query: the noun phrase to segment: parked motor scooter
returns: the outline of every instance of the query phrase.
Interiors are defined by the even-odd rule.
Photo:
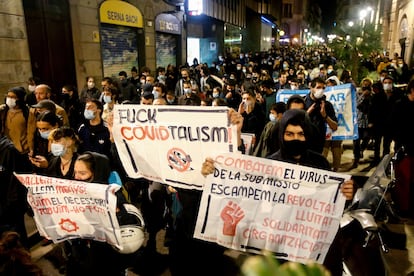
[[[390,220],[400,220],[395,210],[391,197],[391,190],[395,185],[395,165],[400,159],[405,149],[401,148],[392,156],[387,154],[378,165],[373,173],[366,181],[362,188],[358,189],[351,204],[346,209],[341,220],[341,231],[343,239],[343,259],[344,275],[377,275],[375,276],[387,275],[382,254],[390,252],[383,238],[384,225]]]

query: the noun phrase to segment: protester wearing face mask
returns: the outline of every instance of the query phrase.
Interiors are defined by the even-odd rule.
[[[305,108],[310,117],[311,121],[316,127],[318,131],[317,137],[319,137],[317,141],[315,150],[320,153],[322,153],[324,144],[325,144],[327,124],[332,131],[337,130],[338,126],[336,114],[332,104],[327,100],[324,94],[325,85],[325,81],[319,78],[316,78],[312,80],[310,87],[310,92],[306,95],[305,100]]]
[[[178,99],[178,105],[187,105],[200,106],[201,102],[201,100],[199,96],[195,93],[194,94],[192,90],[192,86],[191,82],[187,81],[184,81],[183,83],[183,87],[184,95],[180,96]]]
[[[103,92],[104,94],[103,99],[104,103],[102,115],[102,119],[106,124],[109,114],[112,112],[114,105],[118,103],[118,100],[119,92],[115,87],[109,88],[111,87],[105,87]]]
[[[24,100],[25,96],[25,92],[23,87],[14,87],[10,88],[6,95],[5,104],[0,105],[0,117],[1,125],[3,126],[0,130],[0,134],[5,136],[11,140],[18,151],[23,154],[27,154],[29,152],[29,148],[27,138],[27,120],[29,111],[27,106]]]
[[[262,132],[258,141],[255,149],[252,155],[259,157],[266,157],[271,154],[275,152],[278,147],[275,143],[272,137],[275,131],[276,126],[279,122],[283,114],[286,110],[286,104],[283,102],[279,102],[277,103],[273,103],[270,107],[269,118],[269,122],[265,126]]]
[[[336,76],[336,73],[334,69],[333,65],[329,65],[327,68],[327,78],[331,77],[332,76]]]
[[[164,84],[160,83],[155,83],[153,86],[152,94],[154,95],[154,99],[165,99],[166,90],[166,86]]]
[[[175,97],[175,92],[172,90],[168,90],[170,91],[167,91],[166,97],[167,105],[176,105],[178,104],[178,100],[176,96]]]
[[[241,97],[242,97],[242,101],[239,106],[238,111],[243,117],[243,121],[242,132],[245,133],[252,133],[255,135],[255,139],[259,139],[263,130],[266,120],[266,116],[261,105],[256,102],[256,98],[255,91],[251,89],[243,90]],[[254,149],[255,141],[253,141],[252,149]]]
[[[29,152],[29,159],[33,165],[35,172],[42,172],[44,168],[40,167],[45,161],[45,160],[50,158],[50,144],[48,139],[51,132],[55,129],[61,126],[61,119],[53,112],[45,111],[40,113],[37,117],[36,121],[36,125],[37,129],[34,138],[34,144],[35,146],[32,152]]]
[[[374,158],[370,165],[372,167],[378,164],[381,159],[380,146],[383,145],[382,157],[390,152],[390,145],[392,141],[393,130],[393,124],[391,116],[394,105],[402,96],[402,92],[393,86],[394,79],[389,76],[385,76],[382,83],[382,90],[379,86],[377,93],[373,94],[371,107],[368,116],[369,125],[367,126],[372,130],[372,134],[374,141]]]
[[[45,169],[44,174],[48,176],[63,178],[68,179],[73,179],[75,161],[78,156],[77,149],[80,142],[74,130],[71,128],[63,126],[52,131],[49,136],[50,146],[51,152],[51,156],[49,160],[43,156],[38,156],[39,167]]]
[[[39,113],[47,110],[55,113],[62,121],[63,125],[69,126],[69,120],[65,109],[51,100],[50,99],[52,95],[52,91],[51,87],[45,84],[38,84],[35,90],[36,104],[31,106],[29,109],[29,114],[27,120],[27,137],[30,151],[33,151],[34,147],[35,147],[34,142],[34,135],[36,132],[36,119]]]
[[[132,83],[128,79],[126,71],[122,71],[118,73],[119,77],[120,84],[119,89],[119,102],[128,101],[132,101],[136,98],[137,90],[136,86]]]
[[[408,84],[410,80],[410,75],[411,77],[410,71],[408,66],[405,62],[403,58],[399,57],[401,58],[398,58],[397,71],[397,82],[400,84]]]
[[[232,80],[229,80],[224,89],[225,98],[227,102],[228,106],[236,110],[238,109],[241,101],[241,97],[237,90],[236,89],[236,81]]]
[[[65,253],[69,257],[66,265],[67,271],[67,275],[89,275],[93,274],[102,275],[121,275],[125,274],[125,269],[133,264],[130,263],[133,258],[128,258],[128,255],[121,254],[114,250],[112,246],[107,243],[93,240],[83,239],[72,239],[69,241],[65,241]],[[104,185],[109,183],[110,176],[112,176],[110,159],[105,155],[94,152],[87,151],[80,155],[73,161],[74,167],[73,179],[81,181],[100,184]],[[123,194],[123,187],[115,193],[117,200],[117,215],[124,212],[124,205],[127,201]],[[120,223],[119,217],[117,216]]]
[[[212,93],[212,98],[214,99],[219,98],[224,99],[225,97],[222,91],[221,87],[214,87]]]
[[[103,154],[107,156],[111,159],[110,147],[111,149],[110,133],[107,127],[101,117],[102,116],[103,106],[101,102],[97,100],[88,100],[86,103],[84,112],[85,122],[79,126],[78,133],[79,137],[82,142],[79,148],[79,152],[82,153],[85,151],[92,151],[97,152]]]
[[[40,81],[38,78],[34,77],[30,77],[28,80],[27,85],[28,83],[27,92],[25,98],[25,102],[30,106],[36,104],[35,89],[38,83],[39,85]]]
[[[79,98],[81,103],[84,105],[85,104],[87,99],[99,99],[101,93],[97,87],[95,85],[95,80],[92,76],[88,76],[87,78],[86,76],[86,81],[85,85],[81,91],[80,94]]]
[[[285,112],[281,118],[279,132],[280,149],[275,153],[267,157],[269,159],[301,165],[324,170],[330,170],[329,162],[320,154],[310,150],[308,142],[312,137],[312,123],[304,110],[294,109]],[[324,266],[330,271],[332,275],[342,275],[341,231],[339,230],[332,244],[331,244],[324,262]],[[354,193],[354,182],[351,178],[341,183],[340,189],[344,197],[348,200],[352,200]],[[213,159],[207,158],[202,166],[202,174],[205,176],[214,172],[215,168]]]
[[[298,90],[299,88],[299,84],[297,79],[296,78],[292,78],[289,82],[290,88],[292,90]]]
[[[76,88],[72,85],[66,85],[62,87],[62,96],[63,98],[61,104],[60,104],[64,109],[65,110],[69,120],[69,126],[75,129],[79,126],[82,121],[82,106],[80,102],[78,92]]]
[[[177,81],[175,88],[175,94],[178,98],[186,93],[184,90],[185,89],[184,84],[185,82],[189,82],[190,83],[190,87],[193,86],[197,86],[198,89],[198,86],[197,81],[193,78],[190,77],[190,70],[187,68],[181,68],[181,72],[180,70],[181,75],[181,79]]]

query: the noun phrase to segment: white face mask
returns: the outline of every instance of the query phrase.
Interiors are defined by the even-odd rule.
[[[388,83],[384,83],[386,84],[383,84],[383,89],[386,91],[388,91],[392,90],[392,86],[393,88],[392,84]]]
[[[111,103],[112,101],[112,100],[111,96],[107,95],[106,94],[103,98],[104,102],[107,103]]]
[[[30,92],[34,92],[36,87],[36,85],[28,85],[28,91]]]
[[[95,118],[95,114],[93,110],[89,110],[85,109],[84,114],[85,119],[90,120],[91,120]]]
[[[298,86],[294,85],[292,85],[290,86],[291,90],[297,90],[298,88]]]
[[[252,104],[250,100],[243,100],[244,103],[246,108],[249,106],[253,105]]]
[[[57,143],[51,143],[51,152],[54,156],[58,157],[56,156],[62,156],[66,153],[66,149],[64,145]]]
[[[47,140],[49,136],[49,135],[51,132],[51,130],[45,131],[40,131],[39,129],[39,131],[41,138],[42,138]]]
[[[317,89],[313,94],[313,96],[317,99],[321,99],[323,97],[324,93],[323,89]]]
[[[10,108],[12,109],[13,108],[16,106],[16,99],[12,98],[6,97],[6,105]]]
[[[154,99],[158,99],[159,97],[159,92],[155,90],[153,90],[152,93],[154,95]]]
[[[184,88],[184,93],[189,94],[191,94],[192,91],[191,88]]]
[[[274,114],[270,113],[269,116],[269,120],[272,122],[277,122],[277,119]]]

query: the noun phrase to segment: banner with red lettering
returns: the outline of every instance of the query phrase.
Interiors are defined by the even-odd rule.
[[[121,186],[115,185],[98,184],[31,174],[15,174],[18,179],[28,190],[27,199],[34,213],[34,218],[39,234],[56,243],[69,239],[80,238],[91,239],[108,243],[120,247],[120,229],[116,214],[116,205],[117,199],[114,193]]]
[[[115,105],[114,111],[113,135],[120,159],[129,177],[134,178],[144,178],[182,188],[202,190],[205,180],[201,173],[201,167],[206,157],[216,153],[237,151],[237,135],[236,128],[231,125],[228,118],[228,107],[180,106],[164,106],[158,105],[154,106],[142,105]]]
[[[241,251],[260,253],[264,250],[273,253],[276,257],[292,261],[302,262],[313,261],[322,263],[333,240],[339,228],[339,224],[344,208],[345,198],[340,191],[340,184],[351,176],[318,169],[245,155],[229,153],[215,156],[215,172],[208,176],[203,192],[194,237],[200,239],[216,243],[229,248]]]

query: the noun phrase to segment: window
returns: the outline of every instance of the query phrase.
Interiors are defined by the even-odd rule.
[[[292,4],[283,4],[283,17],[288,18],[292,18]]]

